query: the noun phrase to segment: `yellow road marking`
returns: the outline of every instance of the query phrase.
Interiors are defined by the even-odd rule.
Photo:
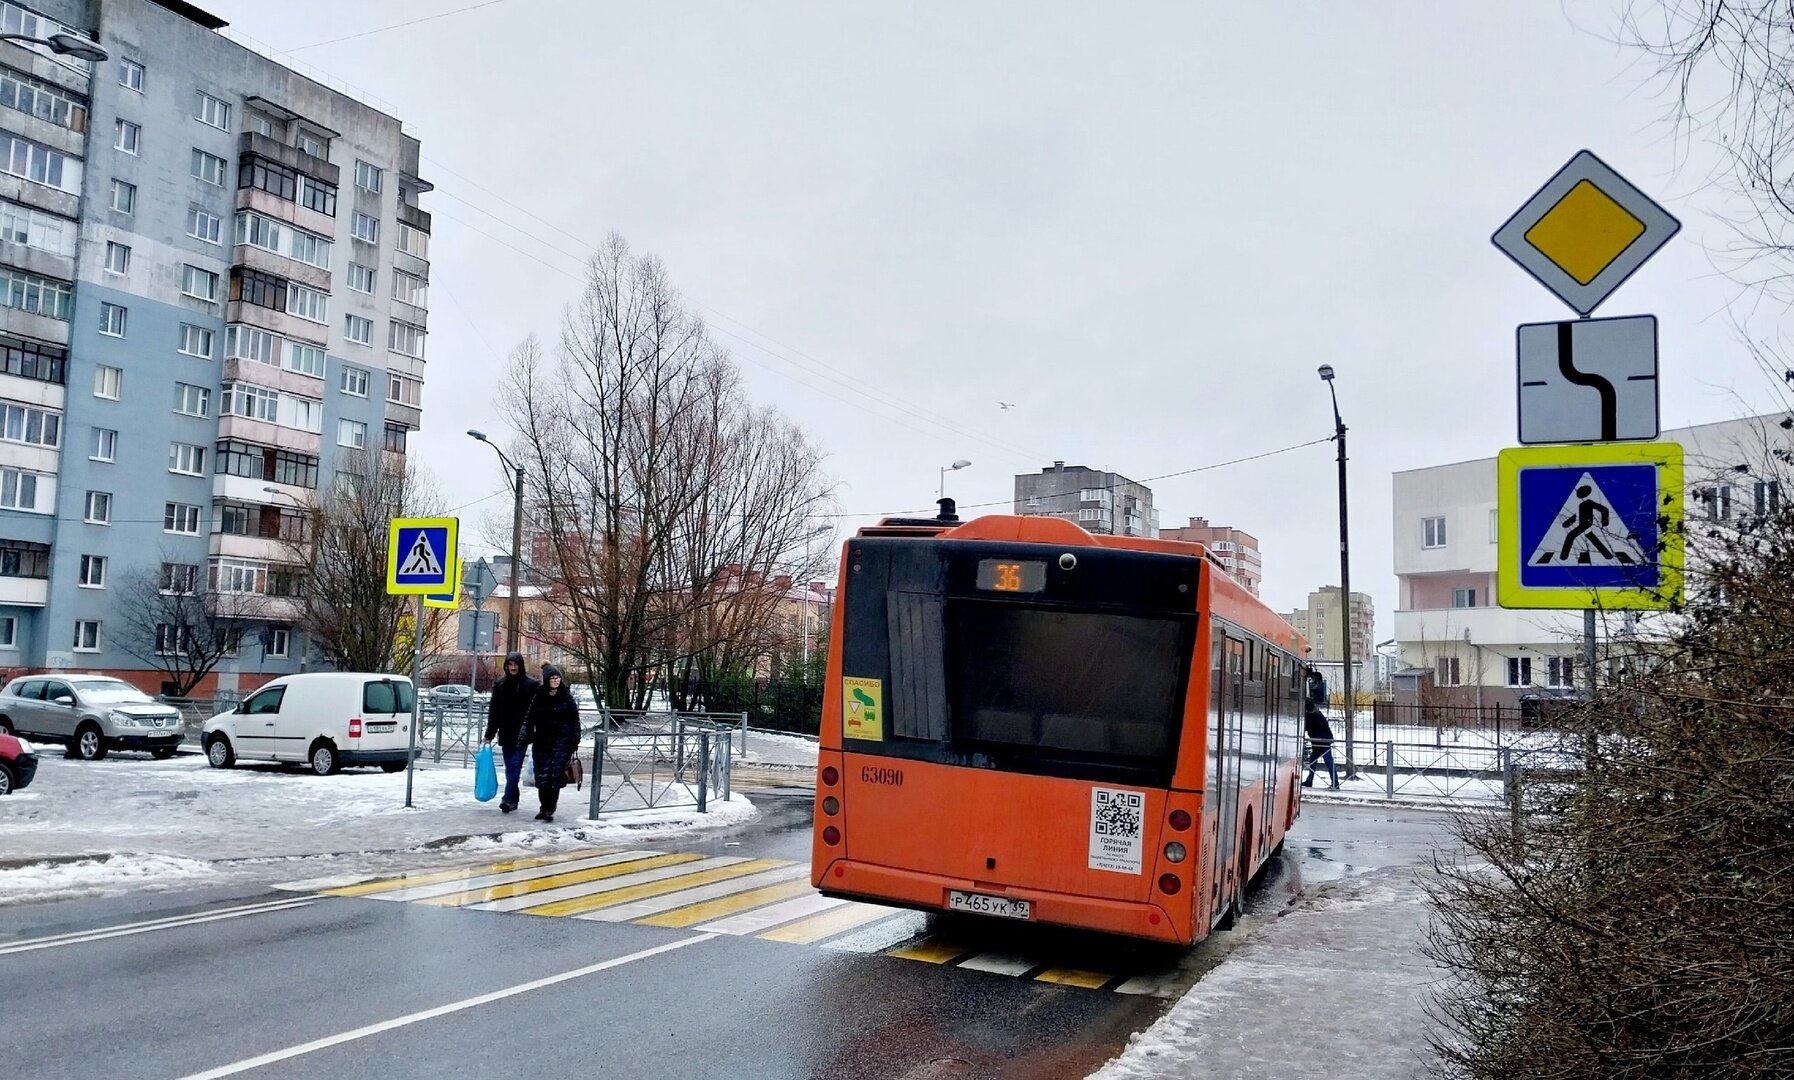
[[[696,854],[665,854],[630,861],[505,884],[473,889],[438,897],[422,898],[415,902],[437,906],[460,906],[526,895],[558,887],[595,881],[661,866],[690,862],[703,857]]]
[[[760,939],[802,944],[809,944],[845,931],[859,925],[896,914],[897,910],[874,905],[849,902],[844,905],[774,930],[757,935]]]
[[[609,848],[585,849],[572,854],[514,859],[472,868],[408,875],[320,891],[322,895],[353,897],[373,894],[402,888],[470,879],[491,874],[509,872],[608,854],[621,849]]]
[[[925,941],[910,946],[889,951],[886,955],[936,964],[947,963],[972,951],[961,947],[934,943]]]
[[[814,891],[807,878],[757,888],[706,902],[697,903],[663,913],[635,920],[636,925],[653,925],[667,927],[684,927]]]
[[[1114,977],[1106,974],[1071,968],[1054,968],[1035,976],[1035,980],[1090,989],[1099,989]]]
[[[661,880],[523,909],[527,915],[560,916],[576,914],[739,876],[789,864],[783,860],[760,859]],[[687,856],[694,859],[702,856]]]

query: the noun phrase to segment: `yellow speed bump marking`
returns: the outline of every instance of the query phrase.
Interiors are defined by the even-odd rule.
[[[637,925],[651,925],[667,927],[683,927],[726,916],[815,891],[806,878],[769,885],[713,900],[693,904],[663,913],[634,920]]]
[[[1040,981],[1089,989],[1099,989],[1113,978],[1113,975],[1072,968],[1052,968],[1035,976],[1035,981]]]
[[[408,875],[320,891],[322,895],[350,897],[368,895],[401,888],[442,883],[543,866],[611,853],[618,849],[601,848],[584,850],[571,854],[514,859],[470,868]]]
[[[924,941],[898,949],[890,950],[886,955],[936,964],[944,964],[974,951],[966,948]]]
[[[695,854],[666,854],[577,871],[573,871],[517,882],[462,891],[444,896],[419,899],[418,903],[454,907],[527,895],[560,887],[597,881],[656,867],[689,862],[703,857]]]
[[[774,867],[789,865],[785,860],[760,859],[671,877],[665,879],[523,909],[526,914],[549,916],[573,915],[635,900],[745,875]]]
[[[812,943],[875,920],[898,914],[897,910],[876,905],[846,902],[840,906],[780,928],[757,935],[761,939],[800,944]]]

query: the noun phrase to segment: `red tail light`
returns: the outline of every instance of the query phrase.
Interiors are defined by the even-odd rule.
[[[832,825],[825,827],[822,835],[825,843],[831,846],[837,845],[840,841],[841,835],[837,827]]]
[[[1160,876],[1158,884],[1161,891],[1168,895],[1177,895],[1181,890],[1181,883],[1177,876],[1171,873],[1166,873]]]
[[[361,737],[363,728],[362,719],[358,717],[350,719],[348,732],[350,738],[357,738]]]
[[[1177,831],[1186,831],[1191,827],[1192,821],[1191,815],[1184,809],[1176,809],[1171,812],[1168,819],[1170,827]]]
[[[839,781],[840,777],[837,769],[832,766],[826,766],[821,772],[821,779],[825,786],[835,786]]]

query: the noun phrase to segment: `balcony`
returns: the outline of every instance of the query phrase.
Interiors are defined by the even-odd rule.
[[[250,244],[238,244],[232,249],[232,267],[244,267],[264,272],[293,281],[316,290],[329,293],[331,285],[331,276],[329,271]]]
[[[1581,620],[1578,613],[1549,610],[1512,610],[1495,607],[1398,610],[1395,614],[1395,638],[1405,646],[1427,643],[1466,643],[1490,648],[1560,644],[1581,637]]]
[[[214,533],[210,539],[209,551],[212,555],[263,562],[279,562],[290,561],[293,557],[292,545],[286,541],[251,535],[227,534]],[[266,499],[266,493],[261,496]]]
[[[8,577],[0,577],[0,606],[45,607],[47,602],[49,580],[40,578]]]
[[[421,409],[395,402],[387,401],[385,409],[385,418],[389,423],[400,424],[414,431],[421,429]]]
[[[397,208],[397,217],[400,222],[427,234],[431,232],[431,215],[427,212],[401,202]]]
[[[239,301],[229,301],[226,306],[226,322],[240,322],[309,344],[328,347],[330,326],[299,318],[283,311]]]
[[[237,439],[252,443],[295,451],[315,456],[321,453],[321,435],[233,414],[227,414],[220,417],[217,437],[224,439]]]
[[[284,391],[299,396],[316,399],[322,394],[321,378],[304,374],[281,367],[237,357],[226,357],[221,368],[222,382],[240,381]]]
[[[311,156],[295,147],[288,146],[255,132],[243,132],[239,141],[239,153],[254,154],[340,187],[341,176],[339,168],[325,160]]]
[[[240,210],[252,210],[312,232],[334,239],[336,231],[336,219],[257,188],[250,187],[238,189],[236,207]]]

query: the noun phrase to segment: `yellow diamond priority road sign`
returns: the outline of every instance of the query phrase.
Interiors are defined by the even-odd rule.
[[[1579,314],[1588,315],[1680,229],[1680,222],[1586,149],[1578,153],[1493,235],[1492,242]]]

